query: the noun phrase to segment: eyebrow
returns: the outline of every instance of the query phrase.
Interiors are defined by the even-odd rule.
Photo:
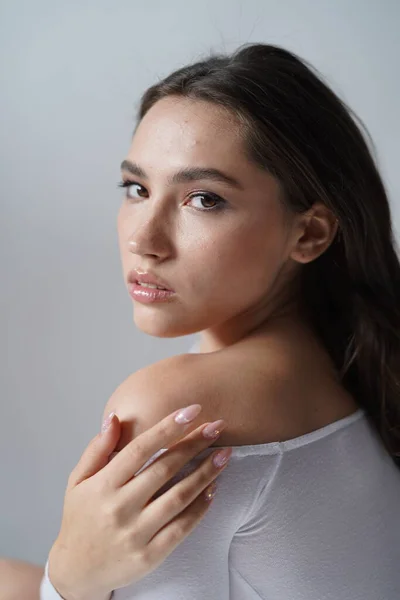
[[[243,187],[237,179],[230,175],[228,175],[217,169],[209,167],[189,167],[180,169],[167,180],[169,185],[183,183],[203,179],[208,179],[225,183],[233,187],[243,190]],[[136,176],[146,179],[148,178],[145,172],[137,163],[127,160],[123,160],[120,166],[121,170],[124,170]]]

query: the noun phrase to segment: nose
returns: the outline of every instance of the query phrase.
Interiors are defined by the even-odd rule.
[[[138,218],[128,239],[128,248],[133,253],[142,256],[149,255],[163,257],[167,255],[170,251],[170,243],[167,231],[167,224],[166,215],[162,216],[161,214],[154,212],[155,213],[138,224]]]

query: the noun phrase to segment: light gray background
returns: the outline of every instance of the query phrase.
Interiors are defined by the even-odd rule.
[[[0,555],[44,563],[60,524],[66,479],[90,439],[98,432],[104,404],[121,381],[138,368],[171,355],[187,351],[198,336],[161,340],[139,332],[133,322],[133,309],[123,281],[116,234],[116,217],[123,192],[115,187],[120,178],[119,165],[128,150],[138,98],[145,88],[172,70],[199,58],[211,49],[231,51],[244,42],[279,43],[312,62],[366,123],[377,147],[378,161],[391,199],[395,229],[399,223],[399,114],[400,3],[396,0],[335,0],[157,1],[11,0],[0,2],[1,251],[2,263],[1,286],[1,460]]]

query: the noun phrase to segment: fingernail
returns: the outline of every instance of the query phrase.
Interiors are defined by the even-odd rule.
[[[232,453],[232,449],[230,447],[217,452],[218,453],[214,453],[213,460],[214,465],[218,468],[220,468],[226,464],[230,457]]]
[[[214,480],[206,489],[204,493],[206,501],[209,502],[211,502],[215,495],[217,486]]]
[[[194,404],[179,410],[176,414],[174,418],[175,422],[181,424],[185,424],[190,422],[194,420],[196,416],[200,413],[202,406],[199,404]]]
[[[111,423],[112,419],[115,414],[115,412],[111,412],[104,420],[101,428],[101,432],[103,433],[107,430]]]
[[[210,423],[206,426],[204,428],[202,431],[202,435],[207,438],[212,439],[212,438],[216,438],[220,435],[221,431],[226,425],[225,421],[221,419],[217,420],[217,421]]]

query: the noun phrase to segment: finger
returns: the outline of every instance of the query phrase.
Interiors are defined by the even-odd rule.
[[[117,455],[106,465],[102,472],[107,479],[108,483],[116,487],[120,487],[132,478],[145,464],[157,452],[163,448],[167,448],[183,435],[198,415],[202,408],[200,404],[195,404],[175,411],[135,438],[119,451]],[[190,409],[189,414],[183,416],[182,422],[179,422],[181,416],[185,409]],[[178,422],[174,419],[177,418]]]
[[[98,434],[92,439],[82,455],[78,463],[69,476],[68,484],[68,488],[74,487],[83,481],[97,473],[107,465],[109,460],[109,456],[115,448],[120,437],[121,431],[120,421],[115,413],[111,413],[108,428]]]
[[[214,483],[221,471],[225,469],[228,463],[219,468],[215,466],[212,460],[219,450],[206,457],[194,472],[147,506],[143,510],[140,517],[140,530],[145,540],[149,540],[145,551],[151,558],[152,563],[169,554],[198,524],[210,505],[209,486]]]
[[[186,474],[193,466],[188,463],[202,451],[215,441],[226,426],[226,422],[221,419],[213,423],[204,423],[195,430],[189,434],[165,451],[160,457],[156,457],[153,464],[126,483],[121,491],[122,495],[130,505],[132,497],[137,501],[145,505],[154,494],[161,493],[160,488],[166,484],[170,486],[178,480],[177,478],[182,474],[181,469],[186,465]],[[210,428],[217,432],[212,438],[203,436],[203,431]]]

